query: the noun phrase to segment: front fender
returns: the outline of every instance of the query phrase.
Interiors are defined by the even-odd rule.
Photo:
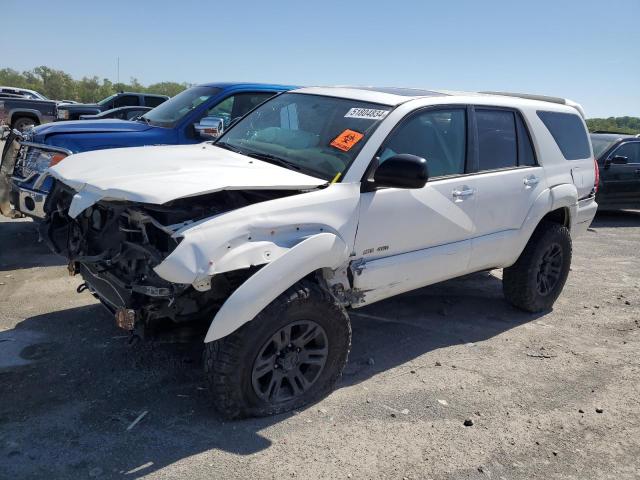
[[[336,268],[347,261],[349,253],[346,242],[335,234],[326,232],[314,235],[303,240],[282,255],[266,265],[253,275],[232,294],[225,302],[214,318],[205,337],[205,342],[210,342],[221,338],[233,332],[243,325],[251,320],[270,303],[288,288],[307,275],[321,268]]]

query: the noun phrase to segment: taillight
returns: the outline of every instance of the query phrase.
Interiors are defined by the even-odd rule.
[[[594,194],[598,192],[597,191],[599,186],[600,173],[599,175],[599,167],[596,159],[594,158],[595,173],[594,190]]]

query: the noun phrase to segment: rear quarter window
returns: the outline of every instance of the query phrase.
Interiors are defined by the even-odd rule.
[[[575,114],[558,112],[542,111],[536,113],[551,134],[566,160],[575,160],[589,158],[591,155],[589,141],[586,130],[580,117]]]
[[[160,97],[150,96],[146,96],[145,99],[145,105],[153,108],[161,104],[167,100],[166,98]]]

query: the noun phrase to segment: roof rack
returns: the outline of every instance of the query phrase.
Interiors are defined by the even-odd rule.
[[[482,91],[478,93],[486,94],[506,96],[522,98],[526,99],[543,101],[560,104],[566,104],[566,99],[564,98],[541,95],[521,93],[506,92],[494,91]]]
[[[506,96],[547,102],[571,106],[577,110],[584,119],[585,117],[585,113],[581,105],[571,100],[565,98],[533,94],[507,92],[493,91],[482,91],[478,93],[484,94]]]

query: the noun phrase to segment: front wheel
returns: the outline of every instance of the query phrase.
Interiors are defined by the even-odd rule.
[[[567,279],[570,268],[572,252],[572,244],[569,230],[565,226],[555,223],[544,221],[537,227],[522,253],[514,265],[503,270],[503,291],[507,300],[513,305],[528,312],[538,312],[550,309],[560,294]]]
[[[36,125],[37,125],[37,120],[36,122],[33,118],[27,117],[20,117],[13,122],[13,128],[21,132],[30,128]]]
[[[209,380],[216,407],[225,417],[232,418],[272,415],[289,411],[319,400],[333,389],[346,363],[351,343],[351,329],[349,319],[344,308],[325,290],[312,281],[301,281],[277,298],[252,320],[230,335],[205,346],[205,370]]]

